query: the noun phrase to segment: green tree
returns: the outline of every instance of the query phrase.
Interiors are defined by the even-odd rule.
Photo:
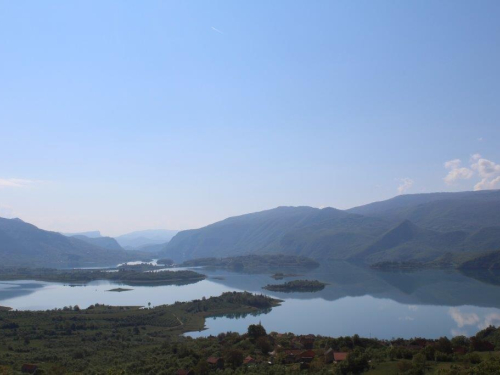
[[[256,325],[250,325],[248,328],[248,335],[250,339],[255,340],[260,337],[266,336],[268,334],[267,333],[264,327],[260,324]]]
[[[244,358],[244,354],[241,350],[237,349],[231,349],[226,353],[225,358],[225,364],[233,369],[235,369],[242,365]]]

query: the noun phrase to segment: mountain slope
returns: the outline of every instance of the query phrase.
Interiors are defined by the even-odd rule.
[[[422,228],[406,220],[386,233],[362,252],[352,258],[362,260],[367,263],[373,263],[381,261],[403,261],[414,260],[426,262],[435,260],[443,256],[449,252],[457,253],[465,251],[463,244],[467,237],[467,233],[462,231],[449,232],[443,233]]]
[[[159,245],[164,244],[170,241],[179,231],[173,230],[163,230],[149,230],[137,231],[129,233],[115,237],[120,246],[127,250],[137,249],[138,251],[142,247],[153,245]]]
[[[108,237],[88,237],[84,235],[74,235],[72,237],[93,245],[104,249],[119,250],[123,250],[123,249],[114,238]]]
[[[405,220],[409,220],[419,226],[425,228],[444,232],[461,230],[472,232],[487,227],[500,225],[500,190],[492,190],[488,191],[463,192],[455,193],[435,193],[425,194],[403,195],[384,201],[353,208],[346,211],[366,216],[383,218],[395,224]]]
[[[179,232],[162,251],[162,255],[177,261],[205,257],[223,257],[257,253],[281,253],[305,256],[317,259],[350,259],[370,264],[379,261],[399,261],[416,260],[424,262],[442,261],[456,264],[489,251],[500,250],[500,191],[482,191],[476,192],[419,194],[402,196],[345,211],[330,208],[320,209],[309,207],[284,207],[230,218],[196,230]]]
[[[84,266],[101,265],[110,265],[129,260],[125,251],[119,250],[103,249],[75,238],[65,236],[59,233],[41,230],[35,226],[18,219],[6,219],[0,218],[0,261],[3,266],[26,266],[49,267]]]
[[[79,236],[83,236],[91,238],[98,238],[102,237],[100,231],[86,231],[88,232],[69,233],[60,233],[62,234],[69,237]]]
[[[360,238],[374,239],[377,235],[387,229],[386,223],[379,219],[367,218],[331,208],[321,209],[309,207],[279,207],[275,209],[230,218],[197,230],[183,231],[176,235],[165,248],[162,254],[177,261],[203,257],[219,257],[240,255],[252,253],[284,253],[311,256],[319,258],[336,256],[340,258],[346,258],[347,251],[342,252],[343,246],[360,250],[363,242]]]

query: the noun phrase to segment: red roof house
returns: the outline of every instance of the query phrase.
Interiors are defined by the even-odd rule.
[[[252,364],[256,363],[256,360],[250,356],[248,356],[244,359],[243,363],[246,364]]]

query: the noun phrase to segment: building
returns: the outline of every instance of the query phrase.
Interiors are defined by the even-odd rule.
[[[344,352],[336,352],[331,348],[325,352],[324,357],[325,363],[340,362],[346,360],[347,358],[348,353]]]
[[[251,364],[255,364],[256,362],[256,360],[250,356],[248,356],[244,359],[243,364],[247,365]]]
[[[224,359],[220,357],[210,357],[207,359],[207,363],[208,363],[210,367],[219,369],[223,369],[224,367]]]
[[[313,360],[315,356],[315,352],[311,350],[305,350],[307,351],[303,351],[300,355],[300,361],[305,363],[309,363]]]

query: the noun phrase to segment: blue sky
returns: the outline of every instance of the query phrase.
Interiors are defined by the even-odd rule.
[[[500,188],[500,21],[499,1],[369,1],[37,1],[0,1],[0,216],[18,216],[45,229],[67,231],[98,230],[111,235],[147,228],[185,229],[198,227],[234,215],[286,205],[347,208],[404,193]]]

